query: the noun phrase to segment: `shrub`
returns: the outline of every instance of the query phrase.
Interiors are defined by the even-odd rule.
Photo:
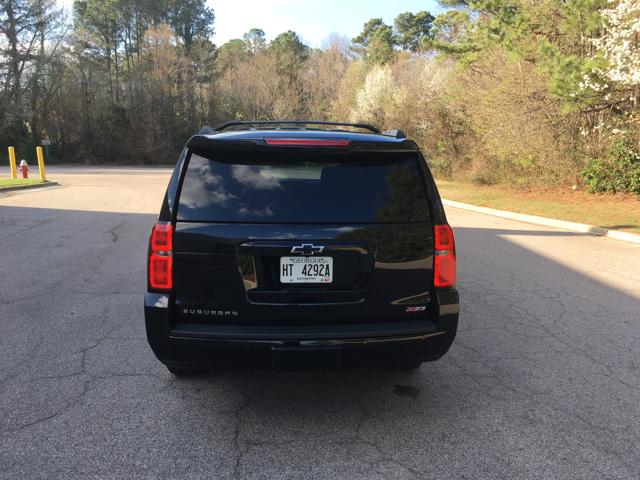
[[[440,161],[436,160],[428,160],[427,162],[433,175],[437,178],[452,178],[452,169],[453,165],[451,159],[445,159]]]
[[[588,193],[604,192],[621,193],[633,193],[640,194],[640,156],[633,149],[633,143],[629,140],[622,140],[613,143],[609,151],[606,159],[597,158],[588,160],[587,168],[581,172],[581,176],[584,180],[585,185],[589,186]]]
[[[488,186],[496,184],[497,182],[496,178],[493,172],[485,171],[481,171],[473,174],[471,178],[471,182],[476,185],[483,185]]]

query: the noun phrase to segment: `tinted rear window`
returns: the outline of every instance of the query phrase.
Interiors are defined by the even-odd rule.
[[[256,153],[197,150],[192,151],[180,195],[177,220],[194,221],[283,223],[357,223],[424,222],[429,220],[427,197],[418,169],[416,155],[409,153],[333,152],[329,154],[308,153],[298,149],[294,152],[264,152]]]

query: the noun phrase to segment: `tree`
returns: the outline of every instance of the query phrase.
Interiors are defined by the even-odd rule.
[[[290,30],[277,36],[270,44],[264,54],[275,59],[275,71],[277,78],[277,94],[274,101],[271,117],[276,118],[287,118],[294,119],[299,118],[304,110],[303,96],[304,90],[302,75],[305,63],[308,59],[311,52],[309,47],[303,44],[296,33]]]
[[[341,79],[338,93],[338,97],[332,104],[332,119],[337,121],[346,122],[350,121],[351,113],[356,106],[357,102],[357,94],[364,84],[367,74],[367,69],[365,64],[362,60],[356,59],[349,63],[347,68]]]
[[[422,47],[427,49],[434,45],[434,41],[439,45],[441,50],[445,50],[461,43],[464,43],[464,33],[468,31],[471,25],[469,9],[455,9],[439,15],[434,21],[430,36],[422,38]]]
[[[398,15],[394,21],[394,25],[398,33],[397,38],[397,43],[405,51],[409,50],[415,52],[420,50],[424,40],[431,39],[433,35],[431,34],[432,24],[435,19],[428,11],[422,11],[416,14],[408,12]]]
[[[75,26],[87,33],[83,37],[85,48],[96,52],[106,60],[106,67],[110,93],[115,102],[119,104],[119,95],[117,59],[117,48],[119,40],[118,18],[120,14],[118,0],[75,0],[74,5]],[[113,73],[114,58],[116,63],[116,81],[114,86]]]
[[[434,20],[436,40],[430,44],[441,52],[458,60],[462,68],[488,58],[495,49],[501,49],[506,52],[512,61],[523,61],[536,65],[542,74],[548,77],[550,92],[562,99],[566,109],[590,108],[598,101],[597,96],[582,93],[580,84],[585,82],[584,74],[591,76],[603,65],[602,59],[597,57],[590,39],[599,35],[602,27],[601,11],[607,0],[578,0],[567,2],[560,0],[543,0],[532,2],[525,0],[440,0],[441,5],[457,7]],[[468,21],[462,24],[466,18],[460,16],[460,11],[464,12]]]
[[[351,49],[351,42],[349,37],[345,35],[341,35],[336,32],[332,32],[326,37],[321,41],[321,47],[323,51],[333,50],[338,52],[346,59],[350,61],[354,59],[353,53]]]
[[[20,144],[25,141],[30,130],[32,142],[41,128],[41,123],[35,110],[38,96],[43,85],[42,71],[44,66],[49,60],[45,47],[58,27],[56,19],[59,15],[52,2],[45,0],[0,0],[0,129],[3,133],[0,143],[5,146],[5,142]]]
[[[396,83],[393,77],[389,66],[374,66],[368,73],[364,84],[358,91],[356,97],[356,106],[351,110],[350,121],[367,123],[384,128],[392,128],[397,125],[407,98],[406,89]]]
[[[207,38],[214,34],[213,24],[215,19],[214,10],[205,6],[205,0],[174,0],[170,13],[170,17],[169,22],[172,28],[183,40],[188,50],[196,37]]]
[[[43,0],[0,0],[0,34],[7,40],[0,43],[0,64],[2,68],[0,73],[3,85],[3,91],[15,100],[19,98],[22,86],[22,77],[28,64],[34,60],[37,49],[43,50],[47,27],[47,23],[53,21],[55,15],[52,11],[52,4]]]
[[[329,120],[331,113],[331,105],[338,97],[341,81],[349,64],[348,59],[336,48],[330,48],[324,51],[318,49],[314,50],[306,64],[305,71],[303,75],[303,98],[308,117],[317,120]]]
[[[393,29],[384,23],[381,18],[369,20],[364,26],[364,28],[360,35],[352,39],[353,47],[354,52],[369,65],[383,65],[390,61],[393,54],[393,48],[396,44],[396,37],[393,33]]]
[[[599,72],[610,81],[628,87],[640,84],[640,5],[637,0],[619,0],[616,6],[611,7],[611,1],[609,7],[602,11],[606,31],[602,37],[594,39],[593,43],[608,63]]]
[[[148,93],[146,97],[150,100],[146,106],[147,111],[145,120],[153,127],[150,131],[151,135],[146,135],[147,142],[157,142],[162,143],[166,141],[166,135],[183,125],[175,125],[179,121],[184,121],[184,115],[178,116],[176,112],[180,100],[176,86],[178,82],[180,71],[186,68],[186,59],[180,56],[177,34],[165,23],[161,23],[157,26],[151,26],[144,35],[144,79]]]
[[[220,71],[224,71],[227,69],[232,69],[238,66],[242,62],[247,61],[250,56],[250,52],[248,50],[246,41],[239,39],[232,39],[221,46],[218,51],[216,62],[217,66]]]
[[[253,28],[247,33],[243,34],[243,40],[247,46],[247,50],[253,54],[256,54],[265,48],[266,48],[266,44],[265,33],[261,29]]]
[[[310,53],[310,48],[301,42],[297,34],[291,30],[287,30],[289,31],[282,33],[270,42],[269,48],[276,52],[279,56],[288,55],[294,56],[300,61],[305,61],[308,57]]]

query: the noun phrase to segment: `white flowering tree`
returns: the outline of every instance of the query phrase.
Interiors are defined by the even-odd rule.
[[[592,91],[601,96],[602,104],[611,111],[617,111],[617,116],[605,121],[601,110],[599,123],[591,131],[598,131],[598,137],[611,145],[601,158],[589,158],[587,168],[580,173],[591,192],[611,192],[640,193],[640,156],[638,152],[638,120],[636,115],[637,97],[640,92],[640,0],[609,0],[609,8],[605,8],[602,13],[604,31],[602,36],[591,40],[598,52],[598,57],[604,61],[601,67],[592,69],[591,73],[584,76],[584,81],[580,85],[581,89]],[[581,135],[586,135],[591,132],[584,128]]]
[[[596,133],[598,142],[605,140],[605,145],[609,140],[618,141],[633,135],[638,123],[636,115],[637,98],[640,93],[640,0],[608,0],[608,4],[601,12],[601,22],[600,35],[590,39],[590,44],[595,51],[586,59],[586,68],[582,71],[578,90],[569,95],[585,105],[587,116],[583,118],[583,127],[580,133],[584,136]]]
[[[358,91],[356,105],[350,112],[350,122],[368,122],[383,128],[387,127],[391,128],[398,121],[407,98],[406,89],[396,83],[389,66],[374,66],[367,75],[364,85]]]
[[[592,40],[598,50],[606,59],[608,64],[600,73],[611,82],[615,82],[624,87],[631,87],[640,85],[640,0],[610,0],[610,3],[618,4],[602,11],[604,22],[605,32],[602,37]]]

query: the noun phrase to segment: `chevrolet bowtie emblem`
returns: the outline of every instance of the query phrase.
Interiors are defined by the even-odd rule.
[[[322,253],[324,246],[317,246],[317,247],[312,244],[304,244],[300,246],[296,246],[292,248],[291,253],[300,253],[303,255],[311,255],[315,253]]]

